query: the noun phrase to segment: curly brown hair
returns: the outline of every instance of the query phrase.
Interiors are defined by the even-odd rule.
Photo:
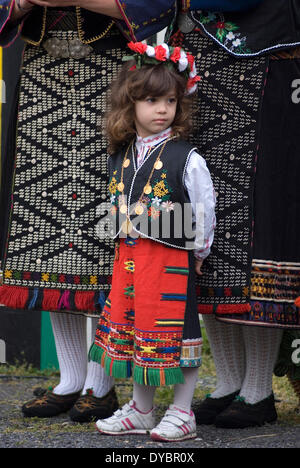
[[[152,66],[146,65],[137,70],[133,68],[134,62],[129,62],[123,67],[116,80],[112,83],[110,99],[109,105],[110,109],[106,117],[106,130],[109,142],[109,152],[114,153],[130,142],[136,137],[135,118],[135,103],[148,97],[159,97],[167,95],[171,90],[175,90],[176,96],[178,101],[176,114],[172,127],[173,135],[179,138],[186,138],[190,132],[191,126],[191,112],[193,98],[186,95],[186,87],[187,83],[186,79],[175,70],[164,63]]]

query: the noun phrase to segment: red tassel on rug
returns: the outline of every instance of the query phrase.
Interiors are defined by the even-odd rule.
[[[58,305],[60,297],[61,294],[59,290],[53,289],[44,289],[43,292],[43,296],[42,309],[48,311],[57,311],[58,309]]]
[[[0,304],[13,309],[25,309],[29,296],[29,292],[28,288],[24,287],[6,286],[4,285],[0,287]]]
[[[198,304],[198,313],[204,315],[212,314],[213,312],[213,307],[212,305],[208,305]]]
[[[94,312],[96,310],[95,305],[95,292],[78,292],[78,290],[75,294],[75,305],[77,310],[80,311],[90,311]]]
[[[251,305],[249,304],[222,304],[217,306],[216,313],[217,315],[228,314],[243,314],[247,312],[251,312]]]
[[[300,295],[295,301],[295,305],[298,307],[300,307]]]

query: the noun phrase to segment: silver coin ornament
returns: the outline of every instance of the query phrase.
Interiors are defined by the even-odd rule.
[[[180,30],[184,33],[188,33],[192,32],[195,26],[195,25],[194,21],[190,18],[189,13],[185,12],[187,13],[181,13],[178,18],[178,25]]]

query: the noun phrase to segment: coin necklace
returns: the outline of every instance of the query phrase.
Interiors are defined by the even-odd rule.
[[[130,160],[128,157],[129,149],[131,148],[132,144],[128,146],[128,147],[122,163],[121,180],[117,187],[121,195],[121,201],[119,202],[120,210],[121,214],[126,214],[126,220],[122,224],[122,230],[125,234],[129,234],[133,230],[133,226],[130,220],[129,216],[132,212],[127,215],[127,206],[125,202],[124,189],[125,188],[124,181],[124,169],[130,166]],[[134,210],[137,215],[142,215],[145,209],[144,205],[142,202],[143,196],[151,194],[152,190],[151,181],[154,171],[162,169],[163,163],[160,159],[167,143],[171,138],[168,138],[164,143],[156,159],[150,174],[147,182],[143,189],[143,191],[139,198]]]

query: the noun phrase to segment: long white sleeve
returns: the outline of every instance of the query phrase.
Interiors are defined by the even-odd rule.
[[[197,259],[204,260],[210,253],[214,237],[214,231],[216,223],[215,210],[216,200],[215,193],[210,174],[205,162],[204,158],[194,151],[191,155],[185,172],[184,181],[185,188],[187,189],[192,206],[193,212],[193,222],[195,225],[196,235],[195,244],[196,248],[194,252]],[[199,219],[196,218],[197,209],[197,205],[203,208],[203,216],[200,216],[201,226],[199,224]]]

